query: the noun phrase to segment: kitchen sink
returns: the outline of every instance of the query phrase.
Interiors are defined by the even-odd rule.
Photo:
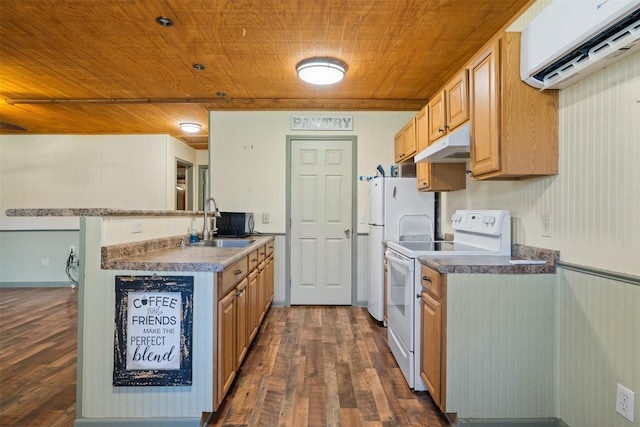
[[[236,239],[219,239],[217,238],[215,239],[190,243],[189,246],[214,247],[241,248],[248,246],[256,240]]]

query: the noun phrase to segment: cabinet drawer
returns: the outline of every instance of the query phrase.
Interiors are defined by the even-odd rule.
[[[442,289],[441,276],[438,272],[423,265],[421,267],[421,284],[424,289],[429,292],[439,300],[442,296]]]
[[[255,250],[251,252],[247,255],[248,261],[248,271],[250,272],[254,270],[258,265],[259,261],[258,260],[258,252],[259,251]]]
[[[260,263],[264,261],[266,257],[266,245],[257,249],[258,255],[258,263]]]
[[[238,283],[245,278],[248,272],[248,259],[246,256],[228,266],[220,273],[218,277],[221,278],[218,290],[218,297],[220,298],[227,294]]]
[[[274,241],[272,240],[266,244],[266,257],[270,256],[273,253],[274,249]]]

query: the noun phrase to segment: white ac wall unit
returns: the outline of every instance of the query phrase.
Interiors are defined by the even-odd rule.
[[[640,49],[640,0],[555,0],[545,9],[526,27],[521,36],[521,56],[520,67],[521,79],[528,84],[539,89],[559,89],[564,88],[620,59]]]

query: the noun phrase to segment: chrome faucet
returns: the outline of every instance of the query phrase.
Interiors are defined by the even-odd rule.
[[[214,206],[214,210],[212,211],[215,217],[222,217],[217,206],[217,202],[213,197],[209,197],[204,204],[204,218],[203,233],[202,240],[208,240],[213,236],[209,236],[211,235],[218,229],[214,228],[210,233],[207,214],[207,210],[210,206],[210,202],[213,202]]]

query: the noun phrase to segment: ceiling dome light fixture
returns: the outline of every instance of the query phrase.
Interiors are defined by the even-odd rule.
[[[338,59],[324,57],[322,58],[312,58],[306,59],[298,63],[296,67],[297,73],[299,78],[304,81],[316,85],[331,85],[339,82],[344,78],[346,70],[346,64]]]
[[[195,123],[180,123],[180,126],[183,131],[190,133],[195,133],[200,131],[201,127],[199,124]]]

